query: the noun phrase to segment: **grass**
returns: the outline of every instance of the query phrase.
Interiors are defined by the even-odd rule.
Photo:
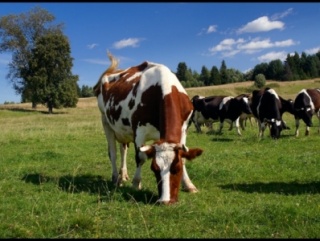
[[[317,132],[317,126],[312,127],[308,137],[303,135],[305,125],[301,124],[300,137],[294,137],[294,118],[286,113],[283,118],[292,129],[283,131],[279,140],[272,140],[266,131],[264,139],[258,139],[258,128],[247,123],[246,130],[242,131],[242,136],[238,136],[235,129],[229,131],[226,123],[221,135],[210,132],[203,126],[203,134],[197,134],[193,125],[188,129],[187,147],[202,147],[205,153],[191,162],[187,162],[188,174],[200,192],[193,194],[180,191],[178,204],[168,206],[160,206],[155,204],[157,197],[156,181],[148,162],[143,166],[142,179],[143,190],[132,190],[130,181],[118,189],[111,184],[111,165],[107,156],[106,141],[100,121],[100,115],[94,98],[79,99],[78,108],[55,110],[53,115],[46,114],[46,108],[39,106],[38,110],[31,110],[30,103],[0,107],[0,191],[0,238],[7,238],[320,238],[320,163],[319,152],[320,136]],[[288,82],[288,89],[279,84],[278,93],[288,99],[302,89]],[[128,156],[128,172],[132,179],[135,167],[133,149],[130,145]],[[225,86],[223,90],[235,94],[249,88],[238,84]],[[220,89],[207,87],[205,91],[216,94]],[[317,79],[310,84],[308,80],[305,85],[320,86]],[[187,89],[190,96],[196,93],[196,89]],[[200,87],[199,94],[204,95]],[[214,124],[215,130],[219,126]]]

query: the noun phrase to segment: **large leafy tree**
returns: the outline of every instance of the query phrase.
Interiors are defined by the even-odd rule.
[[[28,90],[32,90],[31,98],[33,102],[46,104],[50,113],[52,113],[53,108],[70,107],[75,107],[78,100],[77,85],[78,77],[77,75],[73,75],[71,71],[73,64],[72,65],[73,58],[70,57],[70,47],[68,39],[62,33],[49,33],[37,39],[35,47],[31,52],[31,57],[28,63],[29,67],[27,73],[25,73]]]
[[[27,82],[29,73],[32,72],[29,65],[31,61],[32,56],[31,52],[34,48],[37,40],[41,37],[49,33],[62,33],[63,24],[53,24],[55,17],[47,11],[39,7],[35,7],[28,12],[16,15],[9,15],[0,17],[0,52],[8,52],[12,53],[12,60],[9,64],[9,71],[6,77],[13,83],[13,87],[17,94],[21,94],[22,102],[31,101],[31,97],[34,89],[29,89],[32,85]],[[34,101],[33,106],[34,108],[36,104]]]

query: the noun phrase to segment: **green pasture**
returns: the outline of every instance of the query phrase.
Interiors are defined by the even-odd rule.
[[[294,136],[294,118],[289,114],[284,114],[284,119],[292,129],[283,131],[279,140],[272,140],[267,130],[263,139],[258,139],[258,126],[248,124],[240,137],[235,129],[228,131],[229,124],[225,123],[222,135],[203,127],[203,134],[196,133],[193,124],[188,131],[187,144],[189,148],[198,147],[204,150],[202,155],[186,164],[189,176],[200,192],[192,194],[180,191],[178,204],[166,206],[156,204],[157,196],[156,180],[147,161],[143,167],[142,180],[143,190],[132,190],[130,180],[123,187],[115,188],[111,182],[111,166],[107,154],[106,142],[95,98],[80,99],[77,108],[54,110],[54,114],[49,115],[43,106],[34,111],[26,104],[0,108],[0,238],[320,238],[320,135],[317,131],[317,118],[313,118],[314,123],[309,136],[304,136],[305,124],[301,123],[299,138]],[[132,179],[135,169],[133,146],[131,144],[128,155],[128,172]],[[284,97],[293,95],[290,91]],[[240,91],[245,90],[249,87],[243,87]],[[312,85],[320,85],[318,81]],[[215,130],[219,126],[214,124]]]

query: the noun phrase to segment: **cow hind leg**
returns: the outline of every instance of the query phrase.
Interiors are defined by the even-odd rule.
[[[119,176],[117,182],[118,186],[122,186],[122,183],[129,180],[129,177],[127,171],[127,161],[126,163],[127,152],[129,145],[125,143],[126,144],[120,144],[121,162],[121,167],[119,172]]]
[[[111,163],[112,169],[112,182],[115,184],[117,184],[119,175],[117,170],[116,159],[117,155],[116,144],[116,140],[114,134],[114,133],[107,123],[106,118],[103,114],[101,119],[107,141],[108,151],[108,155]]]

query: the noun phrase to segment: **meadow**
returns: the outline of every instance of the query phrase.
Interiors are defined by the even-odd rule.
[[[121,187],[114,187],[111,182],[111,165],[107,155],[106,142],[95,97],[79,99],[77,108],[55,110],[50,116],[43,105],[33,110],[30,103],[6,105],[0,105],[0,238],[320,238],[320,158],[319,154],[320,138],[317,119],[313,117],[314,126],[310,130],[310,136],[304,136],[305,124],[301,121],[299,138],[294,136],[295,126],[293,116],[285,112],[283,118],[291,129],[282,131],[280,139],[272,140],[266,130],[264,138],[258,139],[258,125],[248,123],[241,136],[237,135],[236,129],[228,130],[229,124],[225,123],[222,134],[216,134],[217,122],[212,132],[203,126],[203,133],[196,133],[194,124],[188,129],[187,147],[201,147],[204,151],[201,156],[187,163],[188,174],[198,189],[199,193],[187,193],[180,190],[178,203],[168,206],[156,204],[157,194],[156,180],[148,162],[143,166],[142,179],[142,190],[132,190],[130,180]],[[206,96],[216,94],[236,95],[242,93],[248,93],[253,89],[252,82],[245,82],[220,86],[186,89],[190,97],[197,94]],[[268,80],[267,85],[274,88],[283,98],[293,98],[303,88],[320,88],[320,79],[279,83]],[[128,172],[131,179],[135,170],[133,145],[130,145],[128,156]]]

